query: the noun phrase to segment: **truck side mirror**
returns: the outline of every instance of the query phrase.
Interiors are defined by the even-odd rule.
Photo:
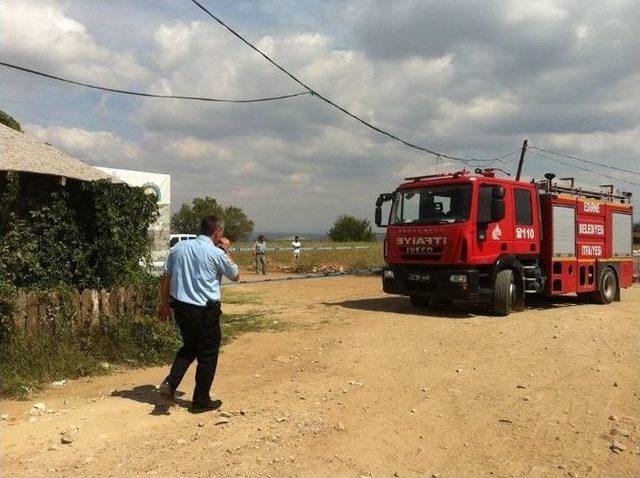
[[[382,225],[382,207],[380,206],[376,206],[375,211],[375,223],[377,227],[386,227]]]
[[[375,216],[375,223],[377,227],[386,227],[386,224],[382,224],[382,207],[383,203],[393,199],[394,193],[384,193],[380,194],[376,201]]]

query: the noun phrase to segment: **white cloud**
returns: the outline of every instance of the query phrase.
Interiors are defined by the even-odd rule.
[[[23,125],[26,132],[55,147],[59,148],[81,160],[97,165],[113,166],[125,161],[134,161],[141,156],[141,149],[137,144],[126,140],[108,131],[88,131],[80,128],[55,126],[44,127],[34,124]]]
[[[20,65],[42,67],[52,72],[66,75],[78,80],[97,80],[117,86],[123,84],[128,80],[139,80],[148,77],[148,71],[138,64],[133,54],[129,51],[115,52],[97,43],[82,23],[68,16],[58,2],[46,0],[3,0],[0,4],[0,43],[5,58],[9,59],[14,58]]]
[[[568,12],[559,6],[557,1],[553,0],[537,0],[533,1],[527,0],[512,0],[506,3],[505,14],[506,21],[515,23],[536,20],[556,20],[564,18],[568,15]]]

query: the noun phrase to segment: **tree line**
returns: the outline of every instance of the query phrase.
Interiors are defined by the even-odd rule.
[[[225,223],[225,235],[232,241],[249,238],[254,231],[255,225],[242,208],[233,205],[225,206],[220,205],[215,198],[207,196],[203,198],[193,198],[191,205],[183,203],[178,212],[172,215],[171,222],[171,233],[198,234],[201,219],[209,215],[215,215],[223,218]],[[360,218],[347,214],[343,214],[337,218],[327,232],[329,239],[336,242],[359,241],[371,241],[375,238],[370,221],[364,218]]]

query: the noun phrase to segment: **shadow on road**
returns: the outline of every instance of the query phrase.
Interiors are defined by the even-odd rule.
[[[351,309],[376,312],[383,312],[455,319],[466,319],[478,316],[493,316],[488,309],[472,305],[443,304],[431,305],[423,309],[415,308],[407,297],[390,296],[377,298],[347,300],[339,302],[322,302],[326,306],[339,306]],[[591,303],[588,299],[575,296],[558,296],[551,298],[531,295],[526,298],[526,310],[547,310]]]
[[[180,398],[185,392],[176,391],[176,398],[172,401],[162,396],[155,385],[146,384],[146,385],[135,386],[132,390],[117,390],[112,392],[110,396],[124,398],[147,404],[154,405],[154,407],[150,414],[155,416],[170,415],[170,408],[176,405],[185,408],[189,408],[191,402]]]
[[[339,306],[351,309],[367,311],[429,316],[434,317],[457,319],[463,319],[472,318],[478,315],[483,315],[482,309],[476,309],[472,310],[467,306],[466,308],[449,305],[445,306],[444,305],[432,306],[422,309],[415,308],[406,297],[388,296],[390,297],[348,300],[340,302],[323,302],[323,305],[330,306]]]
[[[594,304],[588,298],[568,295],[566,296],[555,296],[551,298],[536,295],[532,295],[526,297],[526,309],[545,310],[579,305]]]

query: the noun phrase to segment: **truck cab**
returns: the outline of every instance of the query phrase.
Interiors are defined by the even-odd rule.
[[[384,249],[387,266],[383,272],[383,287],[385,292],[409,296],[416,307],[426,306],[431,300],[443,300],[490,305],[502,316],[523,306],[525,289],[540,291],[545,283],[538,262],[540,252],[541,226],[538,196],[536,185],[497,177],[492,169],[474,173],[463,171],[447,174],[409,178],[392,193],[380,195],[376,205],[376,224],[387,228]],[[381,205],[387,201],[391,201],[388,224],[382,225]]]

